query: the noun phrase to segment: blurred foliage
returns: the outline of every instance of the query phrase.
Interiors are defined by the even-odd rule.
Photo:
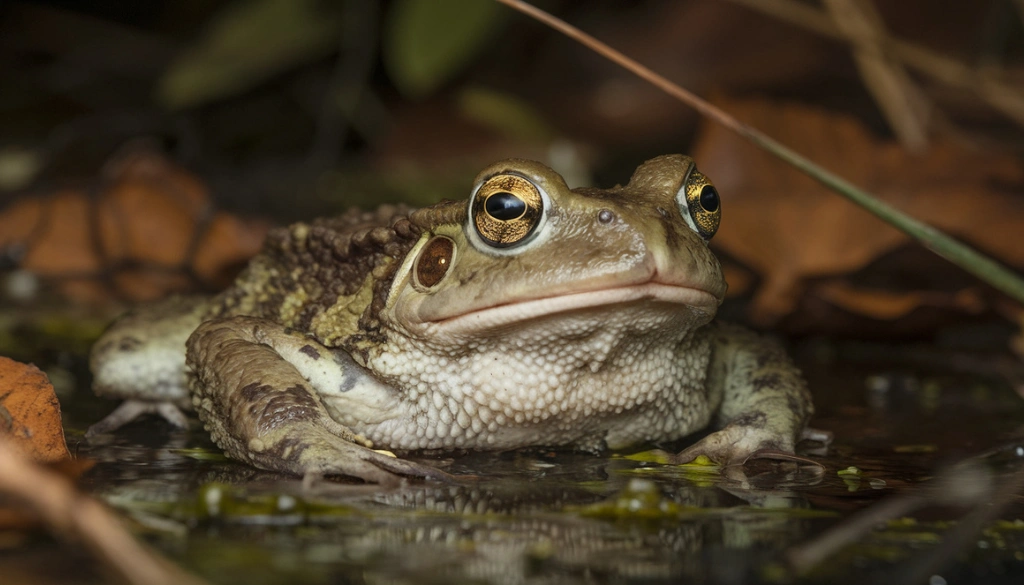
[[[1004,310],[968,274],[923,261],[886,227],[772,161],[755,158],[657,89],[492,0],[215,0],[211,2],[44,1],[6,3],[0,14],[0,126],[0,203],[10,217],[0,228],[0,252],[11,267],[32,270],[40,235],[81,235],[78,241],[47,256],[62,261],[92,249],[85,223],[41,222],[33,232],[18,201],[23,195],[76,193],[77,208],[52,206],[74,220],[90,208],[86,200],[104,193],[123,153],[147,145],[197,175],[213,208],[264,216],[280,223],[400,200],[417,206],[464,196],[478,170],[505,156],[535,159],[551,166],[575,186],[623,183],[639,162],[665,152],[691,153],[720,189],[729,216],[712,245],[728,259],[730,286],[741,302],[754,299],[749,317],[792,332],[878,327],[878,323],[899,323],[901,335],[931,330],[942,314],[957,322]],[[539,4],[701,96],[713,98],[741,120],[744,109],[763,114],[747,121],[832,169],[1020,267],[1011,236],[1021,216],[1021,132],[1005,102],[1024,102],[1018,89],[1024,66],[1024,39],[1004,0],[952,4],[934,12],[927,1],[875,2],[878,58],[906,69],[934,115],[931,152],[913,157],[903,153],[853,57],[866,39],[848,38],[820,2],[736,0],[637,0],[631,3],[548,0]],[[152,235],[149,208],[117,229]],[[773,313],[757,309],[765,298],[781,299]],[[800,254],[778,252],[788,245]]]
[[[239,0],[225,6],[212,20],[206,29],[169,67],[158,84],[157,97],[160,104],[172,110],[193,107],[246,91],[271,77],[331,53],[341,42],[343,18],[338,6],[316,0]],[[388,14],[382,48],[388,73],[397,88],[408,97],[421,98],[434,92],[471,62],[497,30],[503,13],[495,2],[476,0],[399,0],[393,4]],[[491,110],[498,103],[490,101]]]
[[[14,191],[28,186],[42,168],[43,162],[38,152],[19,146],[12,146],[5,148],[0,148],[0,190]]]
[[[555,136],[553,130],[531,104],[511,94],[477,86],[471,86],[463,89],[458,95],[459,110],[466,118],[494,131],[501,136],[526,142],[547,142]]]
[[[161,104],[170,109],[188,108],[243,92],[277,74],[330,53],[337,48],[342,22],[339,13],[318,0],[244,0],[227,5],[211,22],[203,34],[172,63],[158,84],[157,97]]]
[[[365,0],[332,3],[319,0],[233,0],[215,11],[200,35],[190,41],[167,66],[157,84],[156,98],[160,105],[172,111],[191,110],[233,100],[288,72],[303,70],[316,61],[337,53],[342,74],[330,81],[338,114],[318,120],[319,125],[340,115],[371,139],[380,131],[388,115],[365,110],[366,79],[350,76],[357,67],[352,59],[380,60],[394,88],[407,97],[421,100],[439,91],[472,62],[498,33],[506,12],[495,2],[476,0],[397,0],[387,5],[382,22],[375,22],[376,5],[369,9]],[[557,135],[533,105],[509,93],[473,85],[456,93],[454,107],[461,117],[508,140],[544,145]],[[381,39],[367,28],[381,26]]]
[[[398,0],[391,8],[383,42],[385,62],[392,81],[408,97],[422,97],[431,93],[464,67],[492,36],[504,13],[493,1],[467,0]]]

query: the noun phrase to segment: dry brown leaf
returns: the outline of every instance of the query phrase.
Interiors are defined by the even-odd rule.
[[[838,307],[854,313],[881,320],[891,320],[903,317],[921,307],[957,307],[968,313],[979,313],[986,308],[985,302],[978,290],[966,289],[952,293],[936,291],[883,291],[852,287],[845,283],[837,282],[827,282],[811,287],[810,293]]]
[[[189,269],[208,287],[217,288],[228,284],[235,268],[257,252],[270,223],[247,220],[212,210],[205,186],[198,179],[158,154],[143,151],[128,154],[108,165],[103,188],[96,197],[81,191],[66,190],[41,198],[28,198],[15,203],[0,214],[0,249],[24,246],[21,268],[53,281],[59,293],[81,302],[101,302],[110,297],[109,281],[119,296],[136,301],[157,298],[172,292],[194,289],[197,283],[190,278]]]
[[[5,357],[0,357],[0,434],[8,438],[13,445],[26,455],[39,462],[54,462],[69,459],[70,455],[66,445],[61,419],[60,406],[53,389],[46,375],[33,365],[20,363]]]
[[[846,275],[864,267],[883,254],[909,242],[909,237],[717,125],[706,124],[700,133],[694,155],[702,170],[713,178],[724,199],[724,222],[714,241],[728,255],[762,275],[762,283],[751,304],[751,318],[762,325],[772,324],[794,311],[807,291],[808,280]],[[1020,226],[1024,224],[1024,199],[1014,193],[1024,182],[1024,173],[1016,159],[970,151],[947,144],[933,146],[924,157],[908,155],[895,142],[876,139],[855,118],[795,104],[779,104],[757,100],[736,101],[718,100],[721,106],[744,122],[757,127],[820,164],[881,197],[897,207],[962,239],[1014,266],[1024,266],[1024,248],[1016,244]]]

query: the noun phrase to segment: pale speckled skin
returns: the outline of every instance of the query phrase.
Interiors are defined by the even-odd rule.
[[[624,188],[569,190],[559,175],[538,163],[513,159],[490,166],[476,182],[507,172],[528,179],[545,194],[545,214],[532,238],[521,245],[498,249],[485,243],[471,225],[467,202],[447,202],[411,213],[403,208],[387,208],[278,229],[232,288],[205,302],[173,301],[116,324],[97,344],[92,359],[97,393],[145,401],[191,401],[215,441],[231,456],[263,468],[298,473],[336,473],[384,482],[398,475],[440,476],[440,472],[368,449],[509,449],[528,446],[622,447],[681,438],[714,422],[721,428],[681,454],[734,462],[764,448],[791,452],[813,409],[801,375],[779,347],[741,328],[710,323],[726,289],[719,263],[678,204],[677,192],[697,175],[690,158],[671,154],[644,163]],[[435,235],[454,241],[455,254],[443,279],[428,290],[413,277],[420,250]],[[146,335],[152,325],[162,328],[156,339]],[[101,431],[125,422],[112,419]]]

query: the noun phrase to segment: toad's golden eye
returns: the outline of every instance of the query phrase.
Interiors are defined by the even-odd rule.
[[[681,212],[688,225],[692,229],[705,240],[710,240],[717,231],[721,220],[721,204],[719,194],[711,182],[705,175],[694,169],[687,178],[685,183],[677,195],[677,202]]]
[[[510,174],[501,174],[490,178],[482,184],[475,194],[471,208],[472,220],[477,233],[484,242],[496,248],[506,248],[525,242],[539,224],[543,216],[543,199],[538,188],[526,178]]]
[[[437,236],[426,243],[415,262],[415,280],[421,287],[429,289],[437,285],[449,271],[454,257],[455,245],[451,239],[441,236]]]

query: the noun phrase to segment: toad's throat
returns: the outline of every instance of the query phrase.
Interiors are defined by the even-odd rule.
[[[426,327],[443,330],[449,333],[469,332],[500,328],[520,322],[601,307],[630,304],[643,301],[688,307],[696,311],[713,314],[719,302],[711,293],[695,288],[652,282],[638,284],[517,301],[475,310],[425,323]]]

